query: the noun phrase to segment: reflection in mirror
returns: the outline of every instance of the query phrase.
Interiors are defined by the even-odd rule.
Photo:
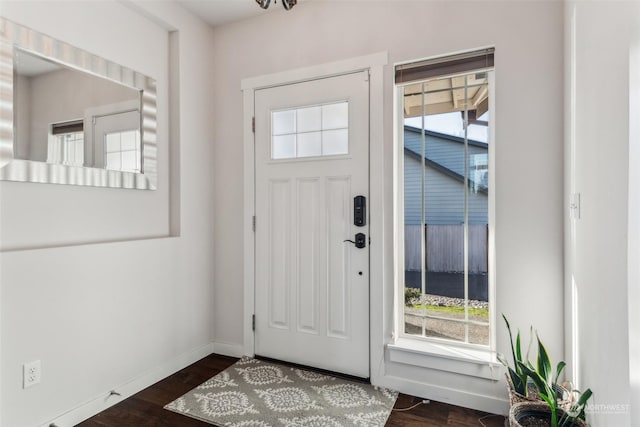
[[[14,89],[0,92],[0,179],[5,180],[146,189],[156,189],[156,106],[155,81],[139,73],[4,19],[0,17],[0,67],[14,72],[0,73],[0,86]]]
[[[65,165],[95,167],[139,173],[141,168],[140,109],[140,91],[45,59],[16,47],[14,51],[14,119],[15,123],[14,146],[15,158]]]

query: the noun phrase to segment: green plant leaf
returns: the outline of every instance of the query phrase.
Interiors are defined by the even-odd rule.
[[[526,396],[527,392],[526,385],[526,375],[523,382],[523,378],[510,368],[510,374],[512,383],[515,391],[520,394]]]
[[[522,360],[521,355],[520,332],[518,331],[515,348],[511,328],[507,318],[503,312],[502,316],[505,322],[508,332],[513,361],[513,369],[510,368],[510,372],[509,373],[514,390],[521,395],[527,395],[527,379],[526,374],[524,374],[519,366],[518,362]],[[508,367],[507,363],[500,361]]]
[[[521,347],[520,331],[518,331],[516,338],[516,346],[515,350],[516,352],[517,360],[522,360]]]
[[[551,363],[547,352],[539,337],[538,338],[538,348],[537,371],[544,380],[550,387],[552,383]]]
[[[561,361],[557,364],[554,382],[556,384],[558,384],[559,377],[560,377],[562,372],[566,365],[567,364],[563,361]]]
[[[548,395],[547,391],[548,387],[544,380],[540,375],[540,374],[533,369],[521,362],[518,362],[521,368],[526,375],[531,378],[534,383],[540,394]]]
[[[592,395],[592,391],[590,389],[586,389],[580,396],[580,397],[575,405],[576,409],[578,412],[577,418],[579,418],[583,420],[586,418],[585,413],[586,404],[588,400]]]
[[[526,357],[526,360],[529,360],[529,357],[532,344],[533,340],[533,326],[530,326],[529,335],[529,340],[525,357]]]
[[[514,362],[514,366],[516,366],[516,371],[517,369],[517,360],[515,352],[513,343],[513,339],[511,330],[510,325],[506,317],[503,312],[502,316],[506,324],[509,336],[512,355]]]
[[[593,393],[592,393],[591,389],[586,389],[585,391],[581,393],[580,397],[576,403],[577,406],[582,406],[586,405],[587,401],[591,397]]]

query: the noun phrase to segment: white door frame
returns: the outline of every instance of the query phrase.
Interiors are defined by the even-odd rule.
[[[370,168],[369,186],[370,248],[370,313],[384,313],[383,300],[383,279],[387,273],[392,278],[393,272],[385,272],[383,264],[384,254],[383,199],[385,186],[383,169],[384,165],[384,131],[383,120],[384,100],[383,75],[384,67],[388,62],[387,51],[345,60],[245,79],[240,82],[243,93],[243,117],[244,187],[243,232],[244,254],[243,262],[244,284],[244,310],[243,320],[244,342],[244,355],[254,356],[254,332],[252,328],[252,317],[255,305],[255,235],[253,231],[253,218],[255,214],[255,167],[254,134],[252,128],[254,109],[254,95],[256,90],[354,72],[368,70],[370,74],[369,118]],[[370,316],[370,352],[371,380],[374,384],[377,379],[382,377],[384,352],[383,344],[384,332],[383,324],[384,316]]]

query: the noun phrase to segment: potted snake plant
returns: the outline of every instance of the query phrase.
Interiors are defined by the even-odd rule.
[[[510,404],[513,405],[520,402],[531,400],[535,401],[539,400],[537,396],[535,387],[521,367],[521,364],[526,364],[528,360],[532,334],[532,327],[530,331],[530,338],[525,357],[523,358],[521,343],[521,338],[520,329],[517,332],[515,344],[511,328],[506,316],[502,314],[509,336],[513,365],[510,365],[506,359],[501,353],[497,355],[498,360],[504,365],[507,370],[506,377],[508,388]]]
[[[593,392],[589,389],[581,393],[577,390],[571,390],[569,404],[567,404],[561,388],[557,387],[558,380],[566,364],[563,360],[558,363],[554,371],[546,349],[538,336],[538,349],[537,366],[533,366],[530,362],[517,361],[522,372],[533,381],[541,402],[523,402],[515,404],[511,407],[509,417],[511,427],[547,426],[552,427],[585,427],[585,409],[587,403]]]

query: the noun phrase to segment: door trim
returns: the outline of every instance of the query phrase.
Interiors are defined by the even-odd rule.
[[[384,165],[383,147],[384,135],[383,117],[384,107],[383,103],[384,95],[383,78],[384,66],[388,64],[388,52],[380,52],[374,54],[303,68],[244,79],[240,82],[243,95],[243,174],[244,178],[243,241],[244,245],[243,262],[243,286],[244,294],[243,317],[244,355],[254,356],[254,333],[252,327],[252,317],[255,305],[255,235],[253,229],[253,218],[255,214],[255,167],[254,134],[252,128],[255,91],[271,87],[325,78],[348,73],[369,70],[370,78],[369,115],[369,141],[370,145],[369,158],[369,191],[370,227],[369,232],[372,244],[370,248],[370,313],[385,313],[383,303],[383,280],[386,276],[393,280],[393,272],[384,270],[383,262],[385,246],[383,228],[383,204],[385,185],[383,173]],[[384,340],[384,315],[370,318],[370,369],[372,383],[383,376]]]

